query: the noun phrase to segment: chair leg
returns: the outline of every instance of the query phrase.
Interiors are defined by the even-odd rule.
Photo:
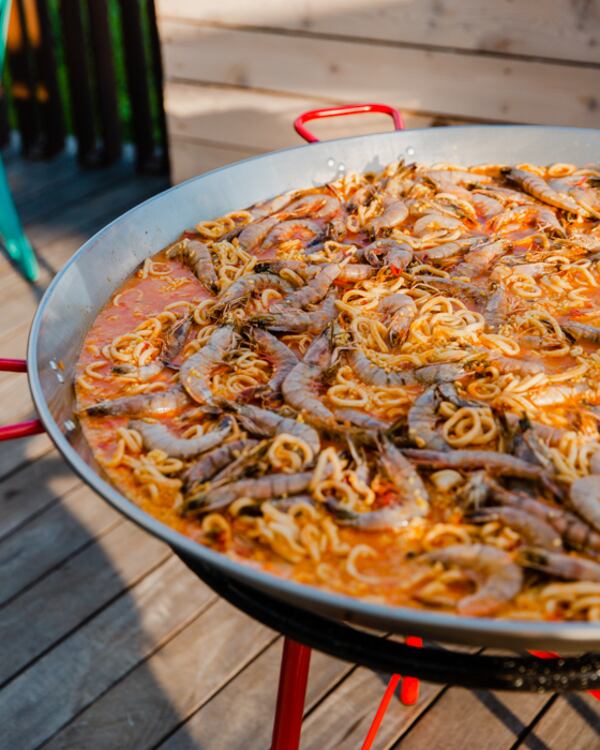
[[[38,263],[33,249],[22,228],[10,191],[2,163],[0,160],[0,232],[8,254],[29,281],[35,281],[39,273]]]
[[[302,721],[310,662],[311,649],[288,638],[285,638],[283,648],[278,691],[276,710],[273,728],[271,750],[299,750]]]

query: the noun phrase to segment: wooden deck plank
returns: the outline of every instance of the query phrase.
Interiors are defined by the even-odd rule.
[[[4,607],[0,613],[0,643],[10,646],[2,649],[0,662],[0,683],[4,683],[92,615],[125,590],[134,585],[171,555],[169,547],[127,521],[121,520],[116,526],[92,544],[73,556]]]
[[[500,750],[512,748],[514,744],[550,698],[546,695],[528,694],[494,691],[473,691],[454,687],[447,690],[427,712],[393,747],[403,750],[421,750],[428,747],[443,747],[447,750],[462,750],[466,747],[488,747]]]
[[[232,748],[267,748],[270,740],[276,699],[277,683],[283,641],[280,637],[216,696],[186,721],[179,730],[160,746],[162,750],[196,750],[203,747],[212,750],[228,750]],[[317,652],[313,652],[305,707],[307,712],[352,669],[351,665]],[[235,706],[235,721],[223,723],[223,716],[228,714],[231,706]]]
[[[0,604],[10,599],[54,567],[118,523],[120,515],[106,503],[102,501],[87,487],[79,483],[74,489],[22,527],[17,534],[12,534],[0,543],[0,563],[3,573],[0,583]]]
[[[390,675],[379,674],[362,667],[357,669],[308,716],[303,727],[303,750],[317,750],[324,747],[344,748],[349,750],[360,747],[366,736],[378,705],[385,691]],[[377,737],[377,748],[388,747],[391,739],[395,739],[401,730],[411,725],[419,715],[426,711],[431,703],[443,688],[429,683],[422,683],[419,701],[415,706],[404,707],[396,697],[391,702]]]
[[[145,662],[141,664],[79,716],[45,746],[47,750],[74,750],[85,745],[88,738],[93,735],[93,750],[113,749],[128,750],[154,747],[200,706],[204,704],[262,651],[277,636],[223,601],[219,601]],[[239,728],[243,724],[236,704],[236,719],[230,723]],[[243,730],[247,748],[255,747],[248,732]],[[224,714],[219,718],[223,725]],[[154,678],[149,682],[148,673]],[[234,744],[228,747],[242,747]]]
[[[0,747],[23,750],[37,747],[58,731],[95,700],[112,685],[206,609],[217,598],[178,559],[171,558],[124,595],[119,598],[8,684],[3,690],[0,705]],[[149,672],[148,680],[155,679]]]
[[[587,694],[568,694],[556,698],[537,723],[526,733],[518,747],[524,750],[595,750],[600,747],[600,702],[592,696]]]
[[[43,462],[36,462],[13,474],[0,485],[0,540],[5,538],[30,518],[43,510],[79,485],[79,481],[61,457],[57,453]],[[21,445],[26,441],[18,441]]]

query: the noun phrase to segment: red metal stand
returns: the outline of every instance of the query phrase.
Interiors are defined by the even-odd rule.
[[[302,721],[310,661],[311,649],[286,637],[284,641],[277,700],[276,710],[273,729],[271,750],[299,750]]]
[[[271,750],[299,750],[303,714],[310,661],[311,648],[285,637],[282,657],[276,711],[273,729]],[[400,700],[404,706],[415,705],[419,696],[419,678],[394,674],[390,679],[363,744],[360,750],[371,750],[387,709],[400,683]],[[553,659],[559,657],[555,652],[529,651],[532,655],[542,659]],[[406,644],[417,648],[422,647],[422,638],[409,636],[405,640]],[[600,700],[600,691],[590,690],[589,694]]]

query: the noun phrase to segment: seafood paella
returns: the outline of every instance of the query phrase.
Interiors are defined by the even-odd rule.
[[[372,601],[469,615],[538,619],[600,620],[600,167],[516,165],[432,166],[400,162],[375,173],[345,175],[333,183],[293,192],[197,225],[139,267],[105,306],[85,338],[76,371],[77,407],[86,438],[109,480],[144,510],[188,536],[236,560],[300,582]]]

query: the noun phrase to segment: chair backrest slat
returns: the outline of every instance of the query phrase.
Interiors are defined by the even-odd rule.
[[[3,70],[3,66],[6,47],[6,42],[10,13],[10,6],[11,0],[0,0],[0,77]]]

